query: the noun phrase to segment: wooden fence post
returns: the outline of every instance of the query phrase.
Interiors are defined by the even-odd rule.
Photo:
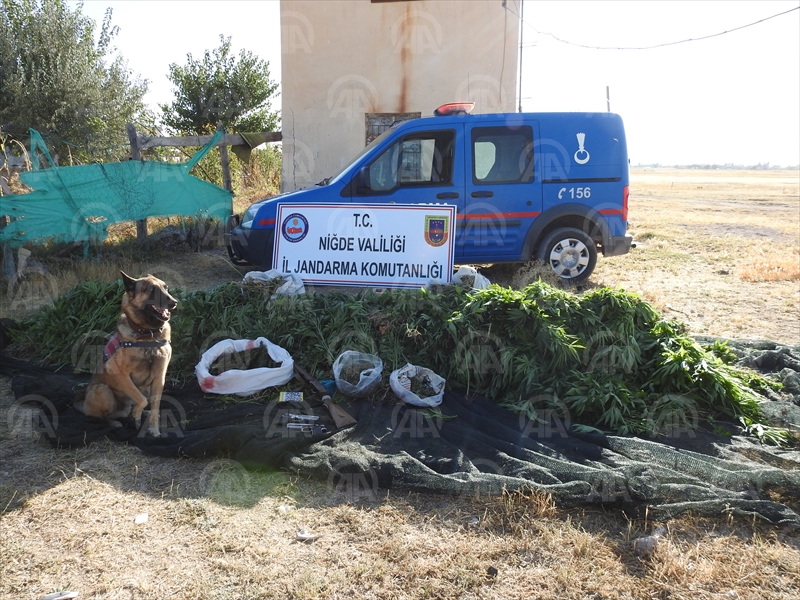
[[[221,122],[218,125],[217,130],[223,132],[223,139],[219,146],[222,171],[223,187],[230,192],[232,192],[232,184],[230,170],[230,164],[228,150],[224,140],[224,128]]]
[[[2,275],[4,280],[11,281],[16,272],[16,266],[13,251],[13,249],[6,244],[2,244]],[[12,193],[4,177],[0,174],[0,195],[9,197]],[[11,220],[7,221],[5,216],[2,216],[2,222],[0,226],[4,227],[8,225]],[[8,169],[9,177],[11,172],[9,167]]]
[[[126,126],[131,148],[131,159],[136,161],[141,160],[141,156],[139,146],[139,142],[134,125],[129,123]],[[140,245],[145,245],[147,238],[147,219],[136,220],[136,226],[137,240]]]

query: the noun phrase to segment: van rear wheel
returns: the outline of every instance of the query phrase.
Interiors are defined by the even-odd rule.
[[[595,268],[597,259],[597,251],[594,241],[582,230],[574,228],[559,228],[548,234],[540,244],[537,250],[536,258],[546,263],[563,282],[567,283],[578,284],[587,280]]]

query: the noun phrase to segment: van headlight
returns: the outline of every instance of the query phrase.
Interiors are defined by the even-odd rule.
[[[252,228],[256,215],[260,207],[259,206],[251,205],[246,211],[243,216],[242,222],[240,226],[243,228]]]

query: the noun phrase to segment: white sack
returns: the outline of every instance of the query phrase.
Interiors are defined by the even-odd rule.
[[[458,271],[453,275],[452,279],[453,283],[461,284],[464,277],[473,277],[472,289],[485,289],[490,285],[490,281],[483,275],[479,273],[474,267],[468,265],[464,265],[459,267]]]
[[[275,293],[272,297],[276,295],[295,295],[305,293],[303,280],[295,274],[288,274],[282,273],[275,269],[267,271],[253,271],[249,272],[244,275],[243,282],[254,281],[269,281],[278,278],[284,278],[284,283],[276,289]]]
[[[195,368],[195,372],[201,389],[205,392],[220,394],[235,394],[241,396],[247,396],[260,391],[268,387],[282,385],[289,382],[294,374],[294,362],[288,351],[274,344],[264,337],[260,337],[255,340],[233,340],[229,339],[218,342],[204,353]],[[265,346],[269,355],[273,361],[280,363],[280,367],[272,368],[265,367],[243,370],[228,370],[217,376],[212,376],[208,370],[216,359],[225,354],[230,354],[254,349],[259,346]]]
[[[392,372],[390,376],[390,387],[397,397],[404,402],[415,406],[426,407],[435,407],[442,403],[446,380],[428,368],[408,364],[403,367]],[[410,391],[412,378],[426,375],[429,379],[431,388],[439,392],[431,397],[421,398]]]

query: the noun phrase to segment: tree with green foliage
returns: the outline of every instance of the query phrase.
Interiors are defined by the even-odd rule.
[[[15,140],[27,140],[29,127],[38,130],[58,156],[69,153],[77,162],[118,159],[128,153],[125,123],[138,121],[147,112],[143,99],[147,91],[147,82],[132,74],[121,56],[111,57],[114,50],[111,44],[119,29],[111,25],[111,9],[107,10],[96,41],[95,36],[96,23],[82,12],[82,4],[71,10],[63,0],[0,0],[0,129]]]
[[[270,79],[269,63],[244,50],[236,58],[231,51],[231,38],[220,35],[220,47],[212,51],[206,50],[201,60],[195,59],[188,53],[186,65],[171,64],[169,78],[177,89],[175,99],[170,105],[160,105],[163,123],[177,133],[201,135],[213,133],[220,121],[228,131],[240,132],[275,131],[279,122],[278,112],[272,110],[270,101],[275,95],[278,85]]]

